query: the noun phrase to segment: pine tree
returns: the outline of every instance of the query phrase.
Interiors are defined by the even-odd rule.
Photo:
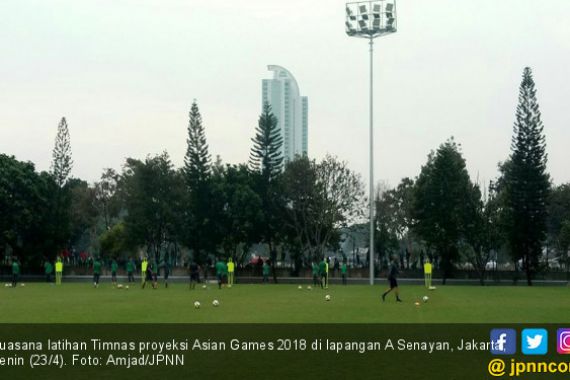
[[[189,114],[189,119],[187,145],[183,171],[187,187],[187,195],[186,199],[187,205],[184,220],[184,229],[183,236],[184,242],[193,252],[195,261],[202,262],[206,259],[207,252],[215,249],[217,239],[213,225],[212,216],[214,212],[211,196],[211,176],[212,168],[211,159],[200,112],[196,101],[194,99]]]
[[[53,159],[50,173],[56,186],[56,190],[51,195],[50,217],[54,247],[57,250],[62,249],[68,246],[71,233],[71,191],[68,179],[73,166],[70,141],[70,137],[67,123],[64,116],[59,123],[53,151],[52,155]]]
[[[262,176],[269,182],[282,172],[283,158],[281,148],[283,143],[283,139],[280,132],[277,119],[272,112],[271,107],[268,103],[264,103],[263,111],[259,118],[258,125],[256,129],[256,134],[252,141],[254,145],[251,150],[249,164],[251,169],[257,172],[261,172]]]
[[[53,159],[51,167],[51,172],[60,190],[66,183],[69,175],[72,169],[73,165],[71,154],[70,135],[65,117],[63,117],[59,123],[55,143],[52,155]]]
[[[184,161],[184,169],[188,183],[192,187],[205,182],[210,173],[211,167],[211,158],[209,153],[204,130],[202,123],[202,118],[196,101],[194,99],[189,114],[189,119],[187,145],[187,149]]]
[[[262,220],[260,220],[258,233],[260,240],[268,244],[271,261],[275,263],[277,256],[276,246],[279,239],[279,233],[282,222],[281,217],[284,207],[282,193],[278,179],[282,173],[283,163],[283,158],[281,149],[283,141],[278,125],[278,121],[272,112],[270,105],[266,102],[259,118],[255,136],[252,140],[253,144],[250,154],[249,166],[256,178],[256,192],[261,198],[263,214]],[[277,282],[275,266],[271,265],[274,281]]]
[[[536,97],[536,91],[531,69],[526,67],[523,73],[523,77],[519,91],[519,103],[517,107],[509,163],[505,166],[506,204],[507,221],[506,226],[508,239],[512,256],[515,261],[522,260],[528,284],[532,286],[532,277],[538,268],[539,258],[542,252],[542,244],[546,235],[547,203],[550,187],[549,176],[546,171],[547,157],[545,140],[539,107]]]

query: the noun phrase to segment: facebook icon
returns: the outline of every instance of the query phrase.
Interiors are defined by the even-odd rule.
[[[492,354],[497,355],[512,355],[516,353],[516,331],[513,329],[492,329],[490,335],[490,350]]]

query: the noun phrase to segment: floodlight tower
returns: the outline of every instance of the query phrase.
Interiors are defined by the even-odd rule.
[[[374,285],[374,186],[373,163],[374,152],[373,151],[373,42],[375,38],[396,32],[396,0],[378,0],[374,1],[363,1],[346,3],[346,32],[348,36],[369,39],[370,65],[369,104],[369,113],[370,173],[369,206],[370,230],[369,255],[370,285]]]

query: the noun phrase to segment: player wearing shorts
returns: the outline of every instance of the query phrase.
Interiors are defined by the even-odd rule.
[[[113,286],[115,286],[117,282],[117,278],[116,278],[118,267],[118,265],[115,259],[113,259],[111,265],[112,282]]]
[[[52,276],[53,270],[54,269],[52,264],[47,258],[44,264],[44,271],[46,279],[46,282],[51,283]]]
[[[223,288],[222,287],[223,279],[227,269],[226,264],[220,259],[218,259],[215,265],[216,275],[218,283],[219,289]]]
[[[56,260],[55,266],[56,280],[56,285],[61,285],[62,281],[63,269],[63,263],[61,259],[62,258],[58,256]]]
[[[12,287],[16,287],[17,283],[19,279],[20,271],[20,265],[18,261],[17,257],[14,256],[12,262]]]
[[[312,265],[312,270],[313,282],[313,286],[318,286],[319,282],[319,265],[315,262],[313,260]]]
[[[171,269],[168,260],[165,260],[163,263],[163,272],[165,284],[165,288],[168,288],[168,278],[170,274]]]
[[[399,291],[398,286],[397,277],[399,273],[397,257],[393,257],[392,259],[388,277],[389,285],[389,289],[382,294],[382,301],[386,301],[385,300],[386,295],[393,291],[395,292],[397,302],[403,302],[399,297]]]
[[[327,264],[324,258],[319,264],[319,268],[320,282],[321,288],[323,288],[324,289],[328,281],[327,276]]]
[[[131,257],[129,259],[126,265],[126,269],[128,277],[128,282],[134,282],[134,277],[133,273],[135,269],[135,265]]]
[[[101,270],[101,263],[99,259],[100,258],[95,258],[94,262],[93,263],[93,277],[94,287],[98,287],[99,283],[100,276]]]
[[[199,272],[200,268],[196,262],[192,261],[189,266],[190,282],[190,289],[195,289],[196,283],[199,283],[200,279],[199,276]]]

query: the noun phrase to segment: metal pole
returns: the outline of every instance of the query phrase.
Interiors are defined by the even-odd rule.
[[[370,102],[369,106],[370,118],[369,134],[370,144],[370,181],[369,206],[370,228],[369,264],[370,274],[370,285],[374,285],[374,187],[373,158],[373,39],[371,36],[369,40],[370,52],[370,89],[369,98]]]

